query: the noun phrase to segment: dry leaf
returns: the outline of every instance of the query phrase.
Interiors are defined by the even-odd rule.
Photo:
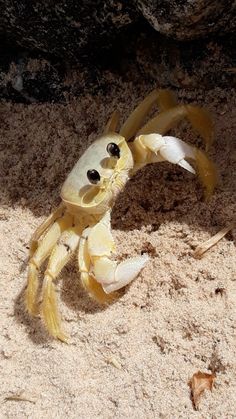
[[[232,223],[232,224],[219,231],[218,233],[202,244],[196,247],[195,251],[193,252],[193,256],[198,259],[202,257],[203,254],[213,246],[219,242],[228,232],[234,228],[235,228],[236,224],[234,223]]]
[[[7,396],[3,399],[6,401],[27,401],[34,404],[36,403],[37,399],[36,395],[28,393],[23,390],[20,391],[16,393],[13,393],[8,396]]]
[[[206,390],[212,390],[212,387],[215,379],[215,375],[211,373],[204,373],[200,371],[196,372],[198,373],[193,374],[193,375],[189,383],[189,384],[191,388],[192,398],[195,409],[198,409],[199,401],[201,394]]]

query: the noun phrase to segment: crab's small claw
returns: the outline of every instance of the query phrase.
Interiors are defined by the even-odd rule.
[[[90,231],[88,237],[88,252],[91,259],[91,267],[93,271],[93,274],[97,282],[101,284],[103,289],[106,293],[110,293],[124,287],[136,277],[144,266],[148,259],[148,255],[144,255],[128,259],[119,263],[111,257],[115,249],[114,241],[112,237],[110,223],[110,211],[108,211],[98,224],[95,225]]]
[[[105,293],[100,283],[97,282],[93,275],[90,274],[91,264],[91,259],[88,250],[88,236],[91,230],[88,226],[83,232],[80,241],[79,245],[78,258],[78,263],[80,272],[80,276],[82,284],[85,289],[88,293],[90,297],[96,301],[101,304],[109,304],[117,297],[115,292],[108,295]]]
[[[99,259],[95,264],[94,275],[95,273],[96,280],[102,284],[103,289],[106,293],[110,293],[118,290],[122,288],[131,282],[132,282],[139,273],[144,267],[149,258],[145,253],[144,255],[128,259],[118,264],[117,262],[109,260],[109,258],[104,257]]]

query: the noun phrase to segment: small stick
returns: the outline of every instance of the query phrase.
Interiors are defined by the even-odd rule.
[[[215,235],[200,245],[196,247],[195,251],[193,252],[193,256],[198,259],[200,259],[207,250],[208,250],[220,241],[228,232],[236,227],[236,224],[234,223],[233,223],[226,227],[221,230]]]
[[[33,394],[28,393],[23,390],[20,391],[9,395],[4,398],[5,401],[26,401],[35,404],[37,400],[37,396]]]

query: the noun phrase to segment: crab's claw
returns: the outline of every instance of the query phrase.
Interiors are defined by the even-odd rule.
[[[145,135],[155,132],[164,135],[178,124],[182,120],[187,119],[194,129],[203,139],[206,145],[206,149],[208,149],[212,143],[214,138],[214,128],[212,118],[207,110],[198,106],[181,104],[178,104],[174,93],[165,89],[156,89],[149,94],[134,110],[125,122],[121,128],[120,134],[125,137],[127,141],[134,136]],[[151,109],[156,104],[159,109],[159,113],[157,114],[144,125],[145,119]]]
[[[109,294],[124,287],[132,281],[137,276],[144,266],[148,259],[147,255],[130,258],[119,263],[112,258],[115,248],[114,241],[111,233],[110,218],[110,211],[108,211],[102,219],[93,227],[89,230],[87,245],[88,251],[88,255],[90,259],[90,276],[92,275],[99,285],[100,283],[105,293]]]
[[[132,145],[132,149],[135,162],[135,171],[148,163],[151,163],[163,161],[167,161],[180,166],[192,173],[195,174],[195,170],[190,163],[195,164],[196,170],[202,183],[205,188],[205,196],[207,200],[212,194],[217,182],[217,176],[215,167],[204,152],[194,147],[175,137],[168,136],[164,136],[157,134],[151,134],[147,135],[141,135],[137,137]]]
[[[112,261],[107,257],[102,257],[97,260],[94,265],[94,273],[96,280],[102,284],[102,288],[106,293],[110,293],[118,290],[129,284],[139,273],[145,265],[148,259],[148,255],[143,255],[138,257],[130,258],[118,264],[116,261]]]

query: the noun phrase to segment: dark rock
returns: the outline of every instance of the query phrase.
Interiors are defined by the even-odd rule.
[[[102,88],[106,90],[107,84],[99,67],[94,67],[77,65],[76,67],[72,67],[64,66],[60,61],[49,59],[39,54],[35,55],[25,51],[18,51],[11,56],[6,57],[6,54],[0,52],[2,58],[0,66],[0,99],[9,100],[22,103],[47,102],[66,102],[68,97],[81,95],[89,92],[95,94],[98,90]]]
[[[83,66],[69,67],[65,66],[58,60],[50,60],[39,54],[35,56],[25,51],[19,51],[11,56],[0,51],[1,56],[0,75],[0,99],[11,100],[15,102],[29,103],[34,102],[65,102],[68,97],[77,97],[86,93],[95,94],[100,91],[108,95],[113,83],[119,84],[119,80],[131,81],[138,86],[146,81],[158,87],[183,87],[191,89],[197,87],[208,89],[216,86],[227,87],[236,87],[236,65],[234,51],[235,40],[228,37],[223,40],[193,41],[184,43],[168,39],[154,32],[152,34],[144,33],[136,39],[136,43],[126,41],[119,52],[115,46],[110,52],[109,57],[115,55],[119,65],[110,65],[109,60],[105,66]]]
[[[0,0],[0,33],[8,42],[15,43],[24,48],[46,52],[47,54],[56,55],[75,62],[79,62],[83,59],[90,59],[95,55],[102,55],[100,49],[111,45],[112,41],[121,31],[132,23],[138,17],[128,2],[121,0],[118,2],[114,0],[105,1],[83,0],[60,0],[56,1],[48,0],[40,1],[36,0],[32,1],[24,0]]]
[[[137,61],[139,69],[143,76],[153,80],[160,86],[169,87],[171,86],[179,88],[192,88],[201,87],[207,89],[217,86],[232,87],[236,85],[236,64],[235,47],[236,39],[235,35],[218,38],[210,38],[184,42],[167,38],[157,33],[143,33],[137,43]]]
[[[227,87],[236,87],[236,75],[235,36],[229,35],[219,38],[212,37],[207,39],[182,42],[167,38],[159,34],[147,24],[141,25],[132,26],[131,32],[120,35],[108,52],[103,54],[103,59],[91,65],[83,64],[69,65],[63,60],[36,52],[33,53],[19,48],[10,50],[5,46],[0,49],[1,60],[0,65],[0,99],[26,103],[37,102],[65,102],[69,99],[88,93],[94,95],[102,91],[105,95],[109,95],[110,90],[114,89],[114,84],[119,85],[121,80],[134,83],[137,87],[143,83],[158,87],[176,88],[183,87],[190,89],[198,87],[205,89],[209,89],[216,86]]]
[[[63,99],[62,88],[62,79],[64,76],[64,70],[61,64],[55,61],[46,59],[39,54],[31,54],[27,51],[20,49],[10,49],[1,45],[0,52],[1,57],[0,70],[0,99],[12,100],[15,102],[21,102],[26,103],[50,101],[60,101]]]
[[[201,37],[217,32],[219,33],[234,32],[236,27],[236,2],[229,0],[211,0],[213,1],[205,0],[134,0],[134,3],[139,7],[143,14],[152,26],[159,32],[173,38],[181,40],[193,39]]]

